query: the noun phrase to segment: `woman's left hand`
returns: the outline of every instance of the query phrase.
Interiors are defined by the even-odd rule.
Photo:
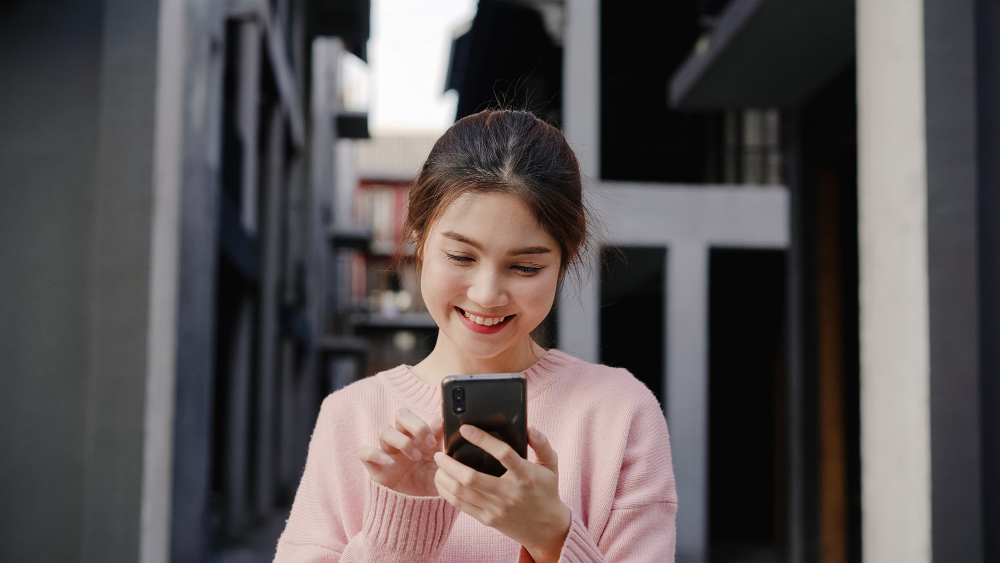
[[[439,494],[452,505],[521,544],[537,563],[557,562],[570,526],[571,512],[558,496],[558,470],[556,453],[542,433],[532,427],[529,432],[529,444],[539,457],[536,464],[520,457],[508,444],[473,426],[464,425],[459,429],[464,438],[493,456],[508,470],[502,477],[496,477],[476,471],[441,452],[436,453],[434,458],[438,466],[434,481]]]

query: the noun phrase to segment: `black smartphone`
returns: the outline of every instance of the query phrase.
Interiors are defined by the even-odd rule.
[[[459,432],[460,425],[468,424],[476,427],[507,443],[523,458],[527,458],[526,381],[523,375],[515,373],[500,374],[481,374],[446,377],[442,382],[445,451],[449,456],[480,472],[495,476],[502,476],[507,470],[494,457],[475,445],[468,443]]]

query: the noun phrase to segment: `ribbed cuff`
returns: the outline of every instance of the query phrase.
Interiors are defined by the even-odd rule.
[[[583,523],[574,514],[571,518],[571,524],[560,554],[559,563],[592,563],[604,561],[604,557],[598,548],[595,541]]]
[[[559,563],[599,563],[604,561],[604,557],[597,547],[587,528],[575,516],[571,514],[571,524],[562,548],[560,552]],[[522,545],[519,552],[518,563],[535,563],[535,561]]]
[[[364,518],[364,530],[369,558],[373,561],[411,561],[415,563],[426,561],[435,561],[449,535],[458,511],[441,497],[415,497],[396,492],[370,480]]]

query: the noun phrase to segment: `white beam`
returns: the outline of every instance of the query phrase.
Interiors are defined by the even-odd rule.
[[[927,252],[927,196],[923,3],[906,0],[864,0],[857,2],[857,28],[859,199],[861,342],[861,416],[863,543],[863,560],[870,563],[929,563],[931,559],[928,271]]]
[[[599,204],[598,211],[614,244],[633,245],[660,245],[683,241],[694,241],[713,246],[760,248],[786,248],[789,241],[788,190],[781,186],[762,186],[758,187],[721,185],[644,184],[643,183],[600,182],[600,189],[589,199],[592,205]]]

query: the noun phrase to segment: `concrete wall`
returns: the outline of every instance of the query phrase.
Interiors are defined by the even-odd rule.
[[[79,559],[86,507],[81,489],[86,475],[86,400],[91,317],[89,306],[90,242],[94,220],[91,213],[97,193],[102,9],[86,0],[66,0],[45,5],[24,2],[0,7],[0,63],[4,77],[0,85],[0,453],[0,561],[71,561]]]
[[[0,18],[0,56],[5,75],[0,99],[0,309],[3,320],[0,339],[0,449],[4,452],[0,477],[0,559],[44,561],[133,561],[138,558],[149,279],[149,257],[158,2],[150,1],[63,2],[43,4],[22,2],[7,6]]]
[[[979,563],[983,562],[982,493],[980,414],[979,300],[976,180],[976,90],[974,0],[924,0],[924,38],[927,168],[927,227],[931,449],[931,496],[932,560],[937,561],[957,561]],[[986,347],[997,345],[983,340]]]
[[[166,561],[172,540],[183,547],[178,556],[205,553],[207,434],[211,378],[218,122],[222,2],[183,3],[152,0],[65,0],[53,3],[15,2],[0,6],[0,65],[4,70],[0,104],[0,452],[0,561],[107,562]],[[200,527],[197,533],[176,527],[177,520]],[[191,455],[174,456],[174,439]],[[175,430],[175,397],[181,408]]]

